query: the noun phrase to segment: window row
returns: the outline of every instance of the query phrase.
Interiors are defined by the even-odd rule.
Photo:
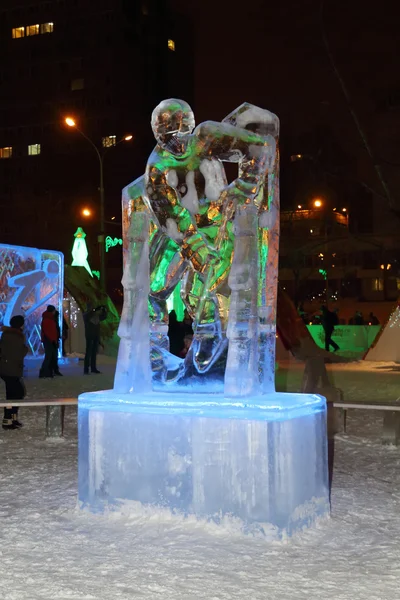
[[[41,152],[41,144],[30,144],[32,145],[28,145],[28,155],[30,156],[39,155]],[[4,147],[0,148],[0,159],[4,159],[11,158],[12,156],[12,146],[8,146],[10,147]]]
[[[54,23],[48,22],[49,23],[37,24],[12,28],[12,37],[13,39],[42,34],[51,33],[54,31]]]

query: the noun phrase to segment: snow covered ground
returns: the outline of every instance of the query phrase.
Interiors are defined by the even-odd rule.
[[[381,415],[362,411],[349,414],[347,435],[336,439],[331,519],[285,543],[271,543],[241,535],[232,524],[221,527],[171,516],[161,511],[130,506],[123,511],[95,517],[76,508],[77,482],[77,451],[76,408],[67,406],[65,442],[49,442],[44,439],[44,408],[21,409],[21,417],[26,425],[22,431],[0,432],[0,600],[113,600],[121,598],[176,600],[332,600],[398,600],[400,596],[400,448],[382,446],[379,441]],[[351,366],[333,368],[333,376],[345,391],[360,399],[388,395],[400,396],[400,378],[395,366]],[[27,385],[31,396],[43,397],[75,395],[82,392],[111,386],[113,362],[102,360],[103,375],[84,377],[75,368],[65,368],[66,377],[51,381],[27,378]],[[299,376],[299,369],[293,365],[289,371],[281,368],[278,381],[293,384]]]

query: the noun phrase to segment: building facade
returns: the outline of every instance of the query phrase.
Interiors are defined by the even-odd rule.
[[[105,157],[103,164],[107,234],[120,237],[120,194],[123,187],[143,172],[147,157],[154,143],[150,126],[151,111],[161,99],[171,96],[182,96],[191,101],[192,80],[190,30],[186,21],[170,11],[167,0],[2,0],[0,8],[0,51],[3,58],[0,72],[0,242],[52,248],[65,252],[67,263],[76,227],[81,224],[86,229],[90,261],[98,269],[99,197],[99,160],[94,148],[75,129],[65,126],[65,117],[70,116]],[[119,268],[118,279],[121,273],[121,252],[109,253],[109,267]],[[129,142],[117,144],[127,133],[133,136]],[[81,210],[86,207],[91,216],[84,221]]]

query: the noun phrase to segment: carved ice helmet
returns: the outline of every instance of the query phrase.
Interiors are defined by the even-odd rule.
[[[179,150],[179,144],[173,143],[173,139],[183,138],[191,133],[195,126],[195,121],[193,112],[189,104],[182,100],[176,99],[168,99],[161,102],[153,111],[151,120],[151,124],[154,135],[159,145],[172,151]]]

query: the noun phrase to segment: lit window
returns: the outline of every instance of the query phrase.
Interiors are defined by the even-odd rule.
[[[12,154],[12,147],[2,147],[4,148],[0,148],[0,159],[11,158]]]
[[[106,148],[111,147],[116,145],[116,135],[109,135],[111,136],[106,136],[102,138],[102,146]]]
[[[54,31],[54,23],[50,22],[46,23],[44,23],[40,25],[40,32],[41,34],[50,33]]]
[[[172,51],[175,51],[175,44],[174,40],[170,39],[168,39],[168,49]]]
[[[39,144],[30,144],[32,145],[28,145],[28,155],[32,156],[37,155],[39,155],[41,152],[41,145]]]
[[[372,291],[383,291],[384,289],[384,283],[383,278],[375,278],[371,280],[371,283]]]
[[[26,27],[26,36],[31,36],[40,34],[39,33],[39,24],[35,25],[31,25]]]
[[[84,89],[84,79],[82,78],[78,78],[80,79],[76,79],[72,80],[71,85],[71,90],[73,91],[80,90]]]
[[[21,38],[25,36],[25,27],[18,27],[12,29],[12,37],[13,39],[17,38]]]

